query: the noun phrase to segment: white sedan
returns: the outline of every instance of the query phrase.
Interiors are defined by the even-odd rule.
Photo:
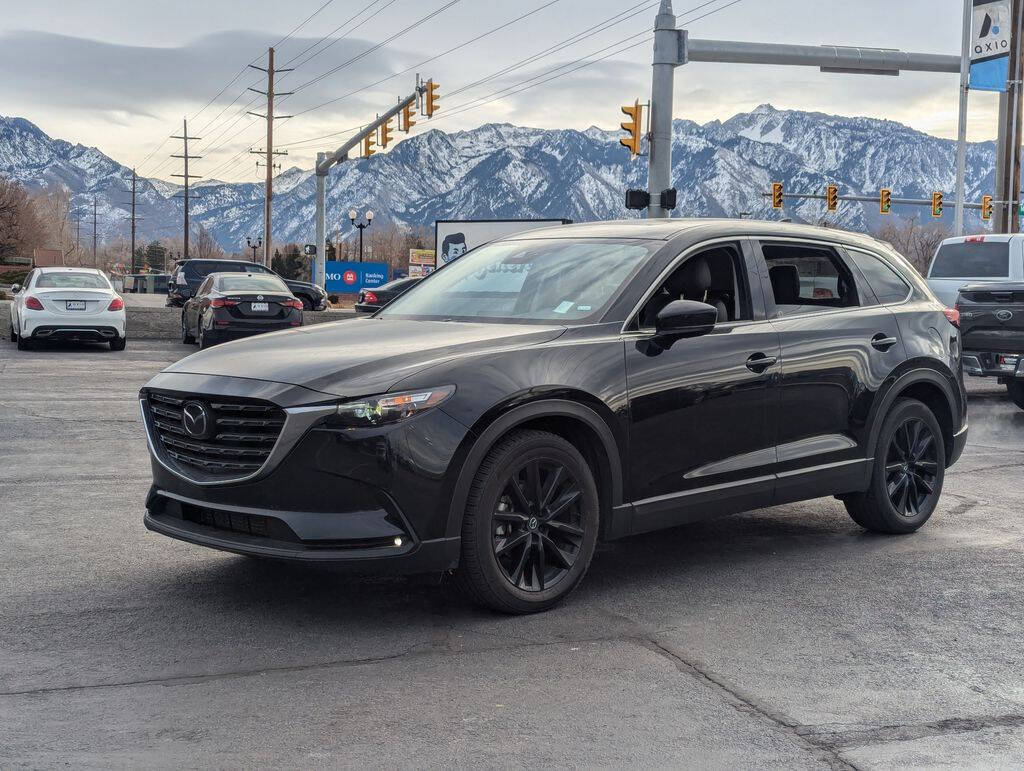
[[[89,268],[42,267],[34,269],[27,275],[24,286],[14,285],[15,298],[11,305],[11,342],[17,342],[19,350],[28,350],[36,340],[108,341],[112,350],[124,350],[126,345],[126,317],[123,300],[115,291],[103,271]]]

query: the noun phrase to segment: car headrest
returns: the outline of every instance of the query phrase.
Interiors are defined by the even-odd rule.
[[[710,268],[704,256],[697,256],[684,263],[683,267],[672,276],[667,283],[670,294],[683,297],[684,299],[703,300],[707,291],[710,287],[712,278]]]
[[[769,275],[776,303],[785,305],[800,304],[800,284],[799,271],[795,265],[777,265],[770,268]]]

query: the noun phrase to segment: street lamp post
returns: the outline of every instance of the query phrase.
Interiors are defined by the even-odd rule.
[[[247,246],[253,251],[253,255],[252,262],[257,262],[257,253],[258,249],[262,246],[263,241],[262,237],[258,237],[254,242],[250,237],[246,237]]]
[[[359,231],[359,262],[363,262],[363,230],[371,225],[374,216],[373,212],[368,210],[365,215],[366,223],[357,223],[356,220],[358,214],[355,209],[350,209],[349,214],[350,221]]]

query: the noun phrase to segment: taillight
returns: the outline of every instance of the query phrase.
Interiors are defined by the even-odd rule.
[[[363,302],[374,303],[378,303],[378,297],[371,291],[365,291],[363,298]]]
[[[108,306],[107,311],[119,311],[124,309],[124,305],[123,300],[119,297],[115,297]]]
[[[292,300],[286,300],[281,302],[281,305],[288,308],[300,309],[304,308],[301,300],[294,299]]]
[[[211,300],[210,306],[215,308],[230,307],[238,305],[238,301],[233,299],[219,298],[215,298]]]
[[[948,321],[954,326],[959,327],[960,325],[960,311],[956,308],[945,308],[943,312]]]
[[[42,304],[38,299],[33,296],[28,296],[25,301],[25,305],[27,309],[36,310],[44,310],[44,306]]]

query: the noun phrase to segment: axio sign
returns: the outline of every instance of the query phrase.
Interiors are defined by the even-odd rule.
[[[377,287],[387,282],[388,276],[388,267],[387,263],[367,262],[354,262],[326,261],[326,278],[325,287],[326,291],[334,293],[355,293],[363,289]]]
[[[969,88],[978,90],[1005,91],[1009,70],[1009,56],[1012,39],[1009,0],[973,0],[973,8]]]

